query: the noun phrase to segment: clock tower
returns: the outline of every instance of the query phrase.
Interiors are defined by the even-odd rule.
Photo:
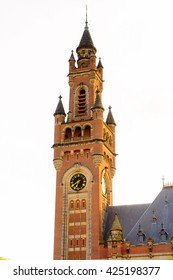
[[[106,120],[104,122],[104,108],[102,103],[103,85],[103,67],[100,59],[96,63],[96,48],[93,43],[86,20],[84,31],[76,51],[77,60],[72,50],[69,62],[69,111],[66,115],[63,105],[61,95],[54,115],[55,121],[54,146],[54,164],[56,171],[56,191],[55,214],[54,253],[54,259],[99,259],[103,258],[103,224],[105,211],[107,206],[112,204],[112,180],[115,173],[115,123],[110,106]]]

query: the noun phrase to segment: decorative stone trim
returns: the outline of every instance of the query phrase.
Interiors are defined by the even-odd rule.
[[[63,160],[61,159],[63,158],[58,158],[53,160],[55,169],[58,171],[61,169]]]
[[[110,170],[112,179],[114,177],[116,170],[116,168],[115,167],[111,167]]]
[[[92,155],[95,166],[95,167],[99,167],[101,164],[104,158],[105,157],[101,154],[95,154],[93,155]]]
[[[75,171],[78,172],[81,170],[81,164],[78,162],[74,164]]]
[[[71,89],[74,85],[74,82],[73,81],[69,81],[68,83]]]

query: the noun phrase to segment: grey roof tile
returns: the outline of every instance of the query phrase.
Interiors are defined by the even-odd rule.
[[[117,213],[123,231],[123,235],[126,241],[130,241],[134,245],[141,243],[141,233],[145,237],[142,242],[145,244],[149,238],[153,239],[154,243],[158,243],[169,242],[173,236],[173,187],[171,186],[169,187],[163,187],[163,188],[155,199],[151,204],[144,204],[113,206],[108,206],[106,210],[104,222],[103,234],[103,238],[106,244],[109,236],[110,230],[114,220],[115,213]]]
[[[160,243],[163,241],[161,237],[161,230],[163,230],[168,234],[167,237],[167,241],[169,241],[173,235],[173,187],[164,187],[153,202],[142,215],[136,223],[128,234],[127,233],[126,239],[134,244],[138,244],[139,240],[138,239],[137,234],[139,227],[140,224],[146,236],[146,242],[149,237],[153,239],[155,244],[156,243]]]
[[[96,97],[95,102],[92,108],[90,109],[94,109],[99,108],[104,110],[101,99],[99,93],[99,91],[96,92]]]
[[[94,49],[95,53],[96,51],[96,49],[93,43],[88,27],[87,28],[85,27],[82,37],[80,41],[79,45],[76,50],[77,51],[81,48],[90,48]]]
[[[108,206],[105,214],[103,236],[105,243],[106,244],[109,237],[110,230],[116,213],[117,213],[120,223],[121,224],[124,238],[126,238],[126,236],[131,230],[136,223],[149,206],[151,204],[135,204],[133,205],[128,205],[112,206]]]

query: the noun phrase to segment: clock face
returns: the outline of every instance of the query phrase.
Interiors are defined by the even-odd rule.
[[[73,176],[70,181],[70,186],[73,190],[78,191],[82,190],[86,185],[86,177],[82,174],[79,173],[74,175]]]

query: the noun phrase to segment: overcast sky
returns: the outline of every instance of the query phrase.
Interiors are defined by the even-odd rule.
[[[0,130],[1,134],[0,141],[0,256],[16,259],[41,259],[45,260],[52,259],[53,251],[55,182],[55,171],[53,165],[53,152],[52,147],[54,136],[54,121],[53,114],[56,108],[59,94],[63,97],[62,101],[67,113],[68,109],[69,88],[68,83],[68,61],[72,49],[75,50],[79,43],[84,29],[85,15],[85,6],[88,5],[88,17],[90,33],[97,50],[97,58],[101,57],[104,68],[104,81],[103,103],[107,117],[108,106],[112,105],[112,110],[117,126],[116,144],[117,150],[117,170],[114,182],[114,204],[126,204],[152,202],[162,187],[162,176],[165,176],[165,182],[173,180],[173,170],[172,166],[173,154],[173,38],[173,6],[172,1],[148,0],[61,0],[0,0]]]

